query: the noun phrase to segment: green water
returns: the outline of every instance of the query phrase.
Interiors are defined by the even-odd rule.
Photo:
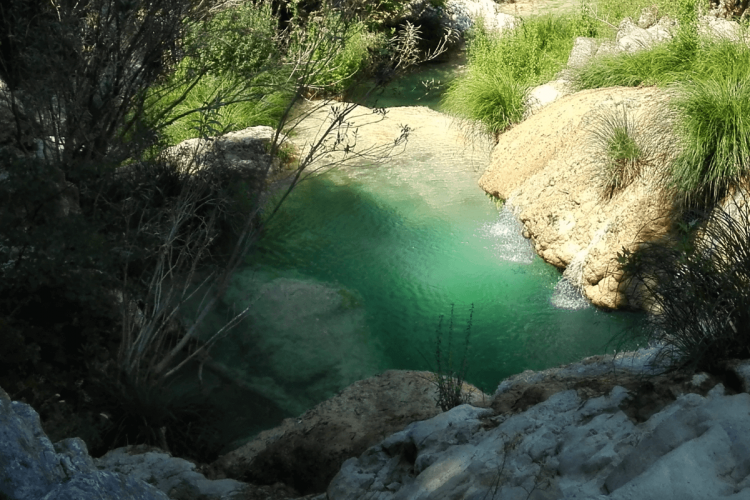
[[[448,62],[430,63],[421,66],[419,70],[411,72],[376,91],[371,91],[371,87],[366,85],[356,88],[347,96],[347,100],[358,103],[371,108],[379,107],[384,108],[407,105],[412,106],[424,106],[439,111],[441,110],[441,95],[455,78],[458,73],[462,71],[466,62],[466,57],[464,52],[453,53]]]
[[[434,369],[436,329],[441,314],[447,322],[454,306],[453,360],[457,366],[461,361],[469,312],[474,307],[468,355],[468,380],[491,394],[503,378],[522,371],[543,369],[612,350],[611,338],[625,329],[637,327],[641,316],[629,313],[607,313],[590,306],[562,279],[559,271],[541,260],[521,234],[521,227],[508,208],[500,209],[479,189],[476,182],[486,166],[465,162],[441,163],[428,153],[417,157],[405,155],[378,167],[345,167],[308,179],[299,185],[270,224],[256,248],[234,279],[223,304],[213,317],[209,329],[219,327],[232,313],[252,303],[248,319],[212,350],[213,359],[225,366],[242,388],[224,396],[233,411],[252,415],[252,424],[242,423],[246,435],[277,424],[281,418],[297,415],[355,381],[389,369]],[[442,347],[446,350],[448,328],[444,326]]]

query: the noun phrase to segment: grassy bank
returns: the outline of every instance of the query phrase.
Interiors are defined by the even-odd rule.
[[[468,64],[466,75],[456,80],[449,88],[445,96],[444,104],[447,111],[463,118],[479,121],[492,133],[499,133],[513,123],[520,121],[524,112],[524,102],[529,90],[535,86],[550,80],[566,63],[576,36],[599,36],[598,25],[587,10],[581,10],[578,14],[558,17],[548,15],[521,20],[510,30],[499,33],[487,31],[480,23],[471,34],[467,50]]]

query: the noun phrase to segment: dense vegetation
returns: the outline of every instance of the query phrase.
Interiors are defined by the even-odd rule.
[[[200,343],[194,333],[223,292],[232,273],[260,235],[271,210],[261,215],[260,197],[267,188],[268,173],[284,146],[282,131],[293,125],[291,110],[302,97],[336,96],[356,80],[375,74],[381,82],[423,57],[412,25],[406,25],[401,1],[374,5],[262,1],[116,0],[13,0],[0,7],[0,76],[5,84],[0,107],[5,124],[0,139],[0,336],[0,386],[14,398],[30,402],[40,413],[52,440],[74,435],[84,438],[94,454],[128,443],[154,443],[181,455],[209,461],[219,450],[209,411],[198,394],[178,397],[167,389],[181,367],[201,364],[210,345],[243,319],[242,310]],[[177,152],[168,147],[188,137],[206,138],[260,123],[277,130],[257,170],[242,170],[220,161],[210,162],[196,151]],[[315,155],[350,147],[343,132],[332,147],[321,138],[306,158],[290,164],[287,195]],[[342,105],[327,133],[335,134],[353,108]]]
[[[481,24],[474,29],[468,47],[468,67],[465,76],[456,80],[445,94],[445,109],[449,112],[483,123],[488,131],[495,133],[501,132],[510,125],[521,121],[525,110],[525,100],[530,89],[551,80],[566,63],[576,36],[596,36],[598,27],[584,8],[579,15],[555,16],[548,15],[521,20],[511,29],[501,33],[488,31]]]

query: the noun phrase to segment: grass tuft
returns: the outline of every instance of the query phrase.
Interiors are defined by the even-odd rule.
[[[683,143],[683,152],[673,164],[671,173],[672,181],[682,201],[689,205],[700,204],[707,206],[721,199],[730,188],[738,186],[742,178],[750,174],[750,105],[750,73],[742,75],[729,75],[711,79],[703,78],[684,83],[678,87],[678,94],[673,104],[678,111],[680,136]]]
[[[480,22],[472,34],[468,48],[468,68],[465,76],[456,79],[445,94],[444,109],[448,112],[463,118],[481,122],[490,133],[499,133],[513,123],[519,122],[523,118],[525,100],[530,88],[550,80],[564,66],[577,36],[592,36],[596,34],[596,26],[593,20],[583,14],[572,16],[541,16],[519,21],[513,29],[497,33],[486,30]]]

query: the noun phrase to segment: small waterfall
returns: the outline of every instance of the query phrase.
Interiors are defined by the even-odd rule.
[[[556,307],[562,309],[574,310],[583,309],[591,306],[588,300],[583,295],[580,290],[569,281],[564,273],[556,285],[551,300],[552,304]]]
[[[587,247],[578,252],[567,266],[560,280],[556,286],[552,298],[552,302],[556,307],[566,309],[581,309],[591,306],[588,300],[583,294],[583,273],[584,265],[591,249],[595,247],[606,234],[609,228],[610,224],[608,223],[598,230]]]
[[[514,214],[511,207],[506,203],[500,211],[497,220],[493,223],[485,224],[483,228],[483,235],[494,242],[493,248],[498,258],[505,261],[517,263],[532,264],[535,254],[530,242],[522,235],[523,226]]]

